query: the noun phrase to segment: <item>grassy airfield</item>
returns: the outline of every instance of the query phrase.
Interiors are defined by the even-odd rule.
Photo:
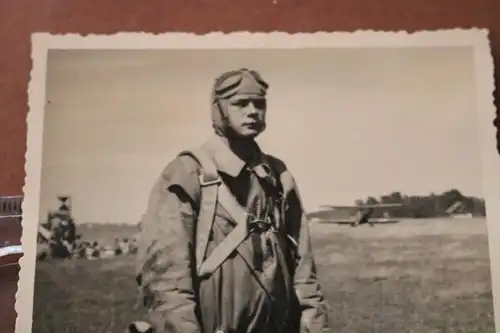
[[[313,244],[320,278],[329,306],[332,332],[435,333],[441,332],[454,333],[483,333],[494,332],[494,324],[486,224],[484,219],[432,219],[428,220],[405,220],[397,224],[355,227],[321,224],[312,225]],[[35,301],[33,333],[123,333],[127,324],[143,313],[139,305],[137,291],[134,279],[134,256],[89,261],[84,259],[52,262],[38,262],[36,272]],[[100,225],[91,227],[85,226],[78,228],[84,239],[96,239],[109,243],[116,237],[130,236],[136,231],[133,227]]]

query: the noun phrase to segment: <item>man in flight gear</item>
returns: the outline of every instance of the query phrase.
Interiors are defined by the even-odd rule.
[[[317,279],[316,266],[312,253],[308,222],[293,178],[282,161],[262,152],[254,139],[265,130],[267,84],[257,72],[249,69],[239,69],[222,74],[214,83],[212,98],[212,118],[215,135],[199,148],[182,152],[166,166],[151,192],[147,209],[141,222],[137,277],[144,303],[149,311],[145,319],[129,325],[129,332],[184,333],[321,333],[327,326],[327,316],[323,293]]]

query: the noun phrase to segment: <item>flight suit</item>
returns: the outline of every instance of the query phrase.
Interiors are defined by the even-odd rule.
[[[236,332],[241,333],[293,333],[320,332],[327,327],[327,315],[322,291],[316,276],[316,267],[311,248],[309,228],[295,183],[285,194],[277,191],[284,199],[280,216],[269,214],[278,197],[270,194],[273,189],[280,188],[280,180],[284,174],[293,180],[282,161],[262,153],[258,147],[252,165],[241,161],[216,135],[205,144],[204,149],[211,157],[224,183],[239,203],[259,221],[268,221],[269,225],[250,233],[233,254],[211,275],[202,279],[198,277],[194,266],[196,214],[200,204],[199,164],[188,156],[179,156],[166,166],[151,192],[147,209],[140,224],[138,263],[138,280],[145,304],[149,311],[145,321],[151,324],[157,333],[177,332],[194,333]],[[234,221],[222,205],[217,205],[214,224],[209,239],[207,252],[208,256],[234,227]],[[253,172],[252,166],[264,166],[258,170],[268,170],[264,178]]]

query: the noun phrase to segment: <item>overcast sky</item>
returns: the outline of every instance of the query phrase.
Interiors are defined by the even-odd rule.
[[[283,159],[295,176],[307,208],[313,209],[322,204],[352,204],[356,198],[387,193],[397,190],[410,194],[424,194],[444,191],[454,187],[469,195],[481,195],[480,152],[477,134],[472,50],[460,48],[381,49],[357,49],[294,50],[176,51],[50,51],[48,63],[41,204],[41,217],[44,221],[48,210],[57,208],[56,195],[71,194],[76,222],[119,222],[136,223],[143,212],[151,186],[163,167],[181,150],[197,146],[212,133],[210,119],[210,90],[214,77],[223,71],[241,67],[257,69],[269,83],[268,128],[259,140],[264,150]]]

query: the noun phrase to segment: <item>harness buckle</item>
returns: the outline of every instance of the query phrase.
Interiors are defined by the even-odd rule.
[[[249,229],[249,233],[256,232],[264,233],[270,230],[273,231],[274,227],[269,216],[264,219],[255,219],[249,222],[249,226],[248,224]]]
[[[209,180],[205,180],[203,175],[200,175],[199,178],[200,186],[203,187],[214,185],[217,185],[222,183],[221,179],[219,177],[215,179]]]

